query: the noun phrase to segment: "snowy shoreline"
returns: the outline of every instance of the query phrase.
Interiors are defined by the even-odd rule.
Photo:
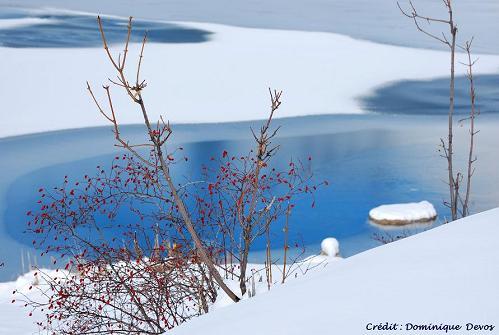
[[[236,327],[241,335],[260,334],[286,334],[290,335],[317,334],[328,332],[349,335],[359,334],[369,325],[385,323],[386,318],[402,324],[427,325],[431,323],[464,324],[469,323],[487,325],[499,323],[495,302],[499,297],[499,291],[496,284],[499,277],[498,268],[493,266],[499,257],[499,250],[495,238],[499,232],[496,222],[499,216],[499,207],[393,243],[378,247],[312,272],[293,281],[235,305],[216,309],[208,314],[196,318],[174,329],[172,334],[231,334]],[[37,325],[26,321],[27,311],[20,306],[11,303],[13,290],[31,284],[23,277],[19,281],[0,284],[0,333],[32,334]],[[249,314],[255,321],[251,327],[237,327]],[[455,334],[467,333],[466,329],[456,330]],[[462,253],[463,243],[466,243],[466,252]],[[358,306],[364,306],[360,313]],[[303,306],[309,307],[304,312]],[[436,314],[440,319],[434,320]]]

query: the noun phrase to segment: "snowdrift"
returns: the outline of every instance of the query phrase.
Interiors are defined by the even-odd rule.
[[[499,298],[499,246],[496,241],[499,231],[499,209],[495,209],[439,227],[427,232],[362,253],[276,289],[268,293],[195,319],[174,330],[175,335],[191,334],[218,335],[238,333],[238,335],[273,334],[299,335],[306,334],[329,334],[356,335],[365,333],[368,324],[401,323],[405,333],[406,323],[419,324],[459,324],[464,327],[452,334],[468,333],[465,324],[499,324],[497,305]]]

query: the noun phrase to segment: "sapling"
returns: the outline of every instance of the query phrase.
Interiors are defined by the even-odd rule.
[[[412,19],[417,29],[424,34],[446,46],[449,50],[450,54],[450,69],[448,125],[447,139],[441,138],[441,148],[442,156],[447,160],[449,196],[449,201],[444,202],[446,206],[450,209],[452,221],[469,214],[471,184],[474,171],[473,163],[477,160],[474,154],[474,137],[477,133],[475,126],[475,119],[478,114],[475,100],[476,96],[472,69],[475,63],[471,57],[471,41],[465,43],[465,46],[459,46],[457,43],[458,28],[454,18],[453,0],[442,0],[448,14],[445,19],[430,17],[419,14],[413,3],[409,0],[410,10],[404,10],[398,1],[397,4],[402,14],[411,19]],[[470,85],[470,92],[471,104],[469,116],[470,124],[469,154],[468,156],[465,190],[464,200],[461,193],[462,189],[463,173],[459,171],[455,167],[454,156],[455,152],[454,141],[455,88],[455,77],[456,51],[458,47],[465,51],[468,57],[468,61],[465,65],[467,68],[467,75]],[[425,23],[428,25],[432,23],[442,24],[448,27],[448,32],[449,36],[445,33],[435,34],[422,25]]]

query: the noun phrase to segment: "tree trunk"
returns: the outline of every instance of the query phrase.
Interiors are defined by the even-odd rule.
[[[155,150],[160,162],[160,166],[169,188],[172,193],[175,202],[181,215],[185,225],[194,242],[197,251],[203,262],[208,268],[217,283],[222,289],[234,302],[238,302],[240,300],[228,286],[224,283],[223,279],[214,264],[212,260],[208,255],[204,246],[196,231],[185,206],[184,202],[178,194],[177,190],[171,178],[168,166],[164,159],[161,147],[152,134],[152,128],[141,96],[139,94],[139,104],[141,108],[146,126],[149,132],[151,140],[155,146]]]
[[[450,196],[451,204],[450,202],[451,216],[453,221],[457,219],[457,209],[459,189],[459,181],[454,178],[453,165],[453,118],[455,106],[455,56],[456,40],[457,28],[454,26],[452,18],[452,10],[450,10],[450,21],[452,38],[451,47],[451,70],[449,103],[448,126],[448,166],[449,182]]]
[[[245,236],[244,241],[244,246],[241,259],[240,268],[240,272],[239,283],[241,291],[241,295],[242,293],[243,297],[247,290],[246,283],[246,272],[247,268],[249,251],[250,247],[250,243],[249,239]]]

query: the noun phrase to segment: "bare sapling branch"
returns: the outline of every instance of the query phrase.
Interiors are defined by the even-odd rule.
[[[257,136],[252,129],[252,133],[256,143],[256,161],[254,167],[254,171],[250,172],[252,176],[250,189],[246,191],[251,195],[249,197],[250,201],[247,213],[243,213],[245,207],[241,207],[240,223],[243,230],[243,243],[244,245],[241,257],[240,288],[243,295],[246,293],[246,273],[249,253],[251,244],[253,240],[254,229],[259,226],[261,215],[255,215],[256,206],[260,189],[259,183],[261,170],[266,166],[266,162],[270,159],[279,146],[271,147],[272,140],[276,135],[279,128],[270,133],[269,129],[275,113],[281,105],[281,99],[282,91],[273,91],[269,88],[270,99],[271,103],[269,117],[262,126]]]
[[[442,0],[448,12],[448,19],[442,19],[429,17],[419,14],[412,1],[409,0],[410,10],[404,10],[398,1],[397,4],[403,15],[413,20],[416,27],[419,31],[445,45],[450,49],[450,77],[449,100],[448,125],[448,130],[447,141],[441,140],[443,154],[447,161],[448,171],[448,183],[450,199],[448,206],[450,208],[452,221],[458,219],[459,182],[458,177],[454,172],[454,136],[453,129],[455,106],[455,64],[456,44],[458,28],[454,21],[454,15],[453,11],[452,0]],[[447,25],[449,27],[450,41],[443,32],[441,38],[421,25],[425,21],[428,25],[433,22]]]
[[[475,136],[478,132],[475,128],[475,118],[480,114],[476,107],[476,99],[475,84],[473,72],[473,68],[478,59],[472,60],[471,50],[473,41],[473,37],[470,41],[465,42],[466,45],[459,47],[466,52],[467,58],[467,63],[464,63],[467,69],[467,78],[469,82],[470,106],[470,111],[469,118],[470,122],[469,137],[469,148],[467,164],[466,182],[466,186],[464,199],[462,202],[462,208],[461,213],[463,217],[469,215],[470,198],[472,177],[473,177],[475,170],[474,166],[473,166],[477,159],[474,152]]]
[[[211,162],[202,168],[206,182],[200,185],[196,194],[201,217],[196,220],[215,228],[222,240],[219,244],[224,253],[219,262],[226,265],[225,272],[237,277],[242,295],[254,295],[251,290],[247,291],[247,286],[252,277],[248,278],[248,257],[255,239],[264,239],[266,243],[265,274],[268,288],[274,284],[275,261],[272,257],[271,247],[272,227],[284,219],[288,220],[295,201],[304,203],[303,198],[294,200],[299,197],[313,195],[319,186],[328,185],[327,181],[315,184],[310,166],[312,157],[308,157],[307,164],[302,161],[284,161],[275,159],[280,145],[273,143],[280,127],[271,127],[275,114],[281,105],[281,91],[269,90],[270,102],[268,118],[264,120],[258,132],[251,129],[255,146],[245,155],[231,155],[224,149],[219,158],[211,157]],[[237,272],[232,266],[232,258],[238,261]],[[287,261],[286,274],[290,273],[291,263]]]

